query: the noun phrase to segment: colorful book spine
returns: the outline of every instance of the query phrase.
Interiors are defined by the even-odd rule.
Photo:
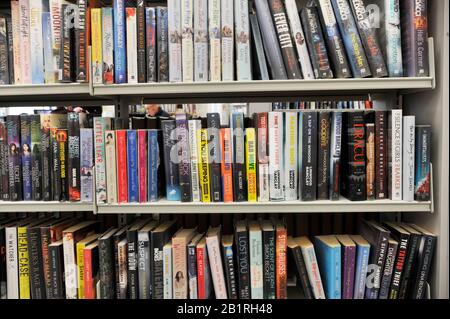
[[[30,24],[30,4],[29,0],[19,0],[19,12],[20,18],[19,23],[20,35],[20,39],[18,43],[20,44],[20,53],[21,77],[21,84],[31,84],[32,80],[31,49]]]
[[[200,182],[201,196],[202,202],[211,202],[210,183],[210,173],[208,159],[208,134],[206,129],[199,129],[197,132],[197,140],[199,141],[199,145],[198,150]]]
[[[318,121],[316,112],[301,112],[299,122],[299,149],[302,155],[299,158],[299,198],[304,201],[311,201],[316,199],[317,187],[317,142],[318,137],[317,133]]]
[[[199,142],[198,137],[198,132],[201,128],[201,124],[200,120],[188,120],[188,127],[190,154],[190,166],[191,180],[191,184],[192,202],[199,202],[201,198],[201,194],[199,180],[199,159],[198,152],[200,140]]]
[[[54,71],[54,82],[58,81],[61,68],[61,51],[62,29],[62,4],[61,0],[50,0],[49,5],[51,25],[51,32],[52,54],[52,68]]]
[[[137,57],[137,40],[136,7],[125,7],[126,25],[126,51],[127,79],[127,83],[138,83],[138,64]]]
[[[220,136],[220,117],[219,113],[208,113],[207,116],[208,143],[208,161],[210,168],[211,192],[212,198],[211,196],[212,201],[217,202],[222,201],[221,178],[221,163]]]
[[[80,199],[80,135],[80,119],[78,113],[72,112],[68,114],[68,170],[69,192],[69,200],[74,201],[79,201]]]
[[[416,126],[415,161],[415,189],[414,196],[415,200],[422,201],[429,201],[431,197],[431,136],[432,132],[431,130],[431,126]]]
[[[137,130],[137,150],[138,156],[137,154],[138,160],[138,199],[140,203],[147,202],[147,195],[148,179],[147,181],[148,174],[147,169],[148,171],[148,166],[147,159],[148,161],[147,147],[148,143],[147,141],[148,135],[147,130]]]
[[[188,251],[188,257],[187,255],[188,263],[188,273],[189,295],[189,299],[199,299],[198,297],[197,276],[198,269],[197,268],[197,260],[195,243],[191,242],[187,247]]]
[[[375,189],[376,185],[375,180],[375,125],[372,123],[367,123],[366,126],[366,189],[367,199],[375,199]]]
[[[160,156],[159,152],[158,137],[158,130],[148,130],[148,175],[149,173],[148,180],[148,201],[152,202],[157,201],[159,197],[158,190],[158,168],[160,164],[159,161]]]
[[[146,21],[146,55],[147,71],[146,69],[147,74],[146,81],[149,82],[156,82],[157,78],[156,57],[157,57],[156,52],[157,49],[156,44],[156,15],[155,8],[151,7],[145,7]]]
[[[19,277],[18,275],[19,287],[19,295],[20,299],[31,299],[30,280],[30,262],[28,244],[27,231],[27,227],[17,227],[17,249],[18,269]]]
[[[21,84],[23,80],[22,79],[22,74],[23,72],[21,68],[21,63],[22,59],[20,54],[22,45],[21,38],[21,16],[20,5],[19,1],[11,1],[11,19],[12,23],[13,49],[13,58],[14,80],[14,84]]]
[[[87,45],[87,22],[86,15],[88,11],[87,0],[77,0],[78,12],[78,26],[76,29],[76,38],[75,42],[76,48],[76,80],[79,82],[87,82],[88,77],[87,76]]]
[[[94,146],[93,135],[93,130],[88,128],[80,128],[80,185],[81,193],[80,200],[86,202],[93,202],[94,185],[93,170],[94,163],[93,154],[92,150]]]
[[[108,32],[102,33],[102,9],[98,8],[91,8],[91,30],[92,34],[91,37],[92,39],[91,50],[92,80],[94,84],[99,84],[103,83],[103,76],[102,78],[103,71],[102,42],[104,35],[105,37]]]
[[[21,154],[22,160],[22,176],[23,198],[25,200],[32,200],[32,161],[31,138],[31,123],[29,115],[20,115],[20,133],[22,150]]]
[[[139,196],[138,171],[137,136],[136,130],[127,130],[127,161],[128,191],[128,202],[138,202],[139,200],[138,196]]]
[[[60,172],[59,147],[57,140],[57,136],[58,128],[51,128],[50,140],[51,142],[51,158],[52,162],[51,179],[51,188],[52,200],[59,201],[61,193],[61,185]]]
[[[233,142],[232,152],[233,156],[233,181],[234,201],[245,201],[247,197],[246,187],[245,170],[245,149],[244,126],[244,121],[243,114],[237,112],[231,114],[231,121],[230,126],[232,130]]]
[[[194,81],[199,82],[208,81],[208,10],[207,8],[208,4],[208,0],[194,0],[193,5],[194,6],[193,13],[194,45]]]
[[[330,158],[330,112],[320,112],[318,116],[318,162],[317,169],[318,167],[317,178],[317,199],[324,200],[329,199],[329,190],[330,178],[329,180],[330,168],[329,164]]]
[[[397,201],[402,200],[402,184],[403,180],[402,173],[402,157],[403,131],[402,126],[403,122],[402,111],[401,109],[397,110],[392,110],[391,131],[392,136],[391,141],[392,163],[392,175],[391,182],[392,180],[391,190],[392,192],[391,199]]]
[[[221,49],[222,71],[222,81],[233,81],[234,79],[234,26],[233,22],[234,18],[233,6],[234,2],[232,1],[220,1],[221,31]]]
[[[21,156],[20,121],[20,116],[7,116],[6,124],[7,126],[7,143],[9,147],[8,161],[9,183],[8,187],[9,189],[9,197],[11,201],[22,200],[23,191],[22,184],[22,165]]]
[[[245,81],[252,80],[251,59],[250,31],[249,14],[248,1],[242,0],[234,0],[234,19],[236,50],[236,81]]]
[[[169,82],[169,58],[168,45],[169,41],[168,24],[168,12],[167,7],[156,7],[156,18],[157,24],[156,28],[157,32],[157,41],[156,39],[157,47],[157,68],[158,82]]]
[[[105,153],[105,148],[104,144],[105,140],[105,130],[110,130],[110,119],[106,119],[102,117],[94,117],[94,144],[95,152],[94,150],[95,158],[95,181],[96,199],[97,203],[106,203],[107,199],[106,182]]]
[[[315,247],[317,252],[317,256],[319,264],[320,272],[323,281],[325,294],[327,299],[341,299],[341,271],[342,267],[341,262],[341,249],[340,245],[338,246],[330,245],[326,242],[322,241],[320,237],[316,237]]]
[[[209,81],[221,81],[221,15],[221,0],[210,0],[208,3],[208,20],[209,42]]]
[[[9,146],[7,143],[7,131],[6,122],[4,118],[0,118],[0,192],[2,200],[9,200],[9,194],[8,185],[9,181],[8,164],[8,160]]]
[[[5,17],[0,17],[0,85],[10,84],[9,64],[8,61],[9,60],[8,53],[9,48],[8,47],[8,38],[7,21]]]
[[[197,271],[198,281],[197,285],[198,289],[198,299],[208,299],[210,295],[211,291],[211,276],[210,271],[208,254],[204,239],[201,239],[202,245],[198,244],[196,248],[197,260]]]
[[[112,203],[117,203],[117,179],[116,156],[116,136],[114,130],[106,130],[105,133],[105,154],[106,164],[105,162],[106,170],[106,175],[107,197],[107,203],[114,204]]]
[[[117,199],[118,203],[128,202],[128,180],[127,167],[128,169],[127,160],[127,130],[116,130],[116,147],[117,169]]]
[[[40,115],[29,115],[30,121],[31,143],[30,147],[31,153],[31,174],[32,192],[32,196],[33,200],[42,200],[42,161],[41,140]]]
[[[276,240],[275,244],[276,248],[276,265],[275,269],[276,277],[276,299],[287,299],[287,231],[286,227],[277,224],[276,229]]]
[[[100,62],[96,67],[100,67],[100,70],[96,70],[102,75],[102,80],[104,84],[114,84],[114,46],[113,23],[113,9],[110,7],[104,7],[101,9],[102,15],[101,21],[102,25],[102,65],[100,66]],[[94,74],[96,83],[101,83],[99,78]],[[97,59],[92,61],[93,64],[99,61],[97,56]],[[92,40],[92,47],[94,42],[94,37]],[[97,9],[92,8],[91,12]],[[91,48],[92,52],[94,51],[94,48]]]
[[[51,17],[50,12],[42,12],[42,31],[44,59],[45,83],[55,83],[56,79],[55,76],[55,72],[53,62],[52,34],[51,23]]]
[[[222,157],[221,165],[222,179],[223,201],[226,202],[233,202],[233,180],[232,157],[232,150],[231,152],[232,144],[232,134],[230,128],[222,128],[220,131],[220,137]]]
[[[277,201],[284,200],[285,196],[284,191],[284,177],[282,173],[283,171],[283,113],[279,112],[269,112],[268,117],[268,122],[269,132],[268,136],[269,144],[269,190],[270,201]]]
[[[400,24],[400,0],[382,0],[383,5],[381,10],[385,15],[379,20],[383,23],[380,29],[382,44],[384,48],[387,65],[390,77],[402,77],[404,74],[403,66],[402,45],[401,29]]]
[[[145,6],[146,2],[145,0],[138,0],[137,3],[136,15],[137,35],[137,56],[138,82],[143,83],[147,81],[146,72],[146,14],[146,10]]]
[[[32,81],[33,84],[42,84],[45,82],[44,71],[43,43],[42,34],[42,0],[29,0],[29,11],[30,17],[29,21],[30,25],[30,45],[31,53]]]
[[[298,114],[294,112],[289,112],[285,114],[284,137],[284,160],[285,200],[290,201],[297,200],[298,193],[297,186],[297,181],[298,173],[297,175],[298,161]]]
[[[246,134],[246,170],[247,186],[248,202],[257,202],[257,184],[256,161],[256,134],[254,128],[247,128],[245,132]]]
[[[194,78],[194,28],[193,24],[194,14],[193,0],[181,0],[181,19],[182,23],[181,27],[182,31],[181,35],[182,55],[182,82],[193,82]]]
[[[181,0],[167,0],[168,21],[168,25],[169,43],[168,41],[169,59],[168,61],[169,65],[169,82],[182,82],[182,19]]]
[[[405,201],[414,201],[414,187],[415,179],[414,181],[415,165],[415,116],[403,116],[403,149],[402,153],[403,161],[402,173],[403,177],[402,188],[402,199]]]
[[[357,242],[356,253],[355,275],[354,284],[353,299],[364,299],[365,290],[366,284],[367,272],[369,260],[370,246],[368,243],[366,245],[358,244]],[[354,238],[354,236],[351,237]]]
[[[340,179],[341,163],[342,141],[342,112],[332,112],[331,134],[330,157],[330,187],[329,192],[331,200],[338,200],[340,195]]]
[[[15,83],[14,78],[15,78],[14,65],[14,52],[13,31],[13,27],[12,20],[11,16],[7,16],[6,19],[6,35],[8,46],[7,45],[7,50],[8,62],[7,60],[9,75],[8,79],[10,84],[14,84]]]
[[[113,16],[114,51],[114,78],[116,84],[126,83],[127,79],[127,68],[126,45],[126,37],[125,10],[125,0],[113,0],[113,10],[114,18]],[[99,61],[103,61],[100,58]]]
[[[375,166],[375,170],[376,178],[375,176],[376,186],[375,188],[376,192],[376,199],[384,199],[388,198],[387,171],[387,159],[388,161],[387,154],[388,143],[387,134],[387,113],[384,111],[375,111],[375,146],[376,144],[375,155],[376,161]]]
[[[176,127],[175,120],[166,120],[161,123],[163,136],[164,150],[164,157],[166,188],[166,194],[167,200],[172,201],[179,201],[181,198],[181,194],[179,182],[179,155],[176,149],[177,140],[176,131]]]
[[[73,69],[75,57],[74,54],[74,50],[75,44],[73,40],[74,32],[74,24],[72,23],[72,19],[75,19],[75,15],[77,10],[77,6],[70,4],[62,4],[62,30],[61,47],[60,54],[61,68],[59,71],[59,81],[65,83],[72,82],[73,78],[74,71]]]
[[[60,173],[61,191],[60,196],[60,201],[65,201],[69,200],[69,190],[68,185],[69,187],[68,174],[68,163],[67,165],[68,159],[68,129],[58,129],[56,137],[58,146],[59,161]]]
[[[181,202],[188,202],[192,201],[191,178],[191,170],[189,138],[188,123],[186,114],[181,113],[176,115],[176,132],[178,144],[179,162],[178,166],[179,178],[181,197]]]
[[[257,116],[257,148],[258,156],[257,154],[258,162],[258,202],[265,202],[269,201],[269,167],[268,144],[268,113],[264,113],[257,113],[256,118]]]
[[[398,242],[390,238],[386,254],[386,258],[382,275],[379,292],[378,299],[388,299],[392,276],[395,265],[395,260],[397,252],[398,246]]]

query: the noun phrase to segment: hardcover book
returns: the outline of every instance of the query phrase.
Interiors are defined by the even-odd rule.
[[[138,69],[137,34],[137,28],[136,7],[125,7],[126,39],[126,60],[127,72],[126,70],[127,78],[127,83],[138,83]]]
[[[221,81],[221,64],[222,66],[221,59],[221,5],[220,0],[210,0],[208,3],[208,22],[209,44],[209,81]]]
[[[262,113],[256,113],[256,117],[257,135],[257,149],[258,171],[258,202],[264,202],[269,201],[269,166],[268,143],[268,112]]]
[[[212,280],[214,288],[216,299],[227,299],[227,291],[222,261],[221,252],[220,245],[221,247],[221,230],[219,226],[214,228],[210,227],[208,230],[206,237],[206,241],[208,252],[209,262],[211,270]]]
[[[188,295],[188,279],[187,256],[187,246],[192,239],[196,235],[195,229],[180,229],[172,238],[172,247],[173,263],[172,261],[173,269],[172,275],[173,291],[173,299],[187,299]],[[220,293],[216,290],[216,297],[221,296],[217,294]],[[210,250],[210,245],[208,245],[208,250]],[[211,260],[211,253],[210,255],[210,262]]]
[[[375,179],[375,125],[372,123],[367,123],[366,126],[366,181],[367,199],[375,199],[375,186],[376,188]]]
[[[369,257],[371,246],[362,236],[358,235],[351,235],[350,237],[356,245],[356,252],[355,271],[354,284],[353,299],[364,299],[366,284],[367,273],[369,261]]]
[[[296,277],[300,284],[296,284],[301,286],[305,299],[313,299],[312,287],[307,274],[306,265],[302,253],[301,249],[295,239],[289,236],[287,242],[288,251],[291,257],[287,258],[294,261],[297,272]]]
[[[103,235],[99,237],[98,241],[99,261],[99,294],[101,299],[113,299],[115,296],[115,273],[114,250],[114,246],[113,235],[119,230],[116,228],[109,228]]]
[[[251,299],[263,299],[264,294],[263,285],[264,287],[263,272],[262,234],[261,228],[258,222],[254,221],[250,221],[248,227],[249,245],[250,277],[250,281]]]
[[[51,292],[48,296],[49,299],[65,299],[66,296],[65,291],[65,285],[64,264],[63,243],[62,239],[49,245],[49,250],[50,262],[49,260],[50,268],[51,287]]]
[[[220,117],[219,113],[208,113],[207,116],[208,138],[208,161],[210,169],[211,183],[211,198],[213,202],[218,202],[222,201],[221,164],[220,136]]]
[[[80,128],[80,192],[81,190],[80,200],[86,202],[93,202],[94,198],[94,175],[93,177],[94,156],[92,150],[94,146],[93,135],[93,130],[90,128]]]
[[[387,150],[388,146],[387,131],[387,113],[384,111],[376,111],[375,114],[375,157],[376,161],[375,164],[375,183],[376,199],[384,199],[388,198],[388,189],[387,184],[388,180],[387,175],[387,170],[388,166],[387,162],[388,158]]]
[[[99,284],[99,256],[98,241],[95,241],[85,247],[83,252],[84,262],[84,299],[95,299],[100,293],[100,291],[97,291],[97,287]]]
[[[232,133],[230,128],[222,128],[220,131],[220,137],[222,157],[221,160],[222,187],[223,191],[223,202],[233,202],[233,179],[232,156]]]
[[[341,245],[341,256],[342,258],[341,263],[342,275],[341,279],[342,285],[342,299],[353,299],[354,294],[355,274],[355,268],[356,250],[357,244],[347,235],[337,235],[336,237]]]
[[[197,274],[198,280],[197,284],[198,292],[198,299],[209,299],[212,291],[212,281],[209,264],[209,260],[208,253],[206,245],[206,238],[204,235],[197,244],[196,248],[197,262]]]
[[[263,42],[259,25],[257,15],[253,13],[249,15],[250,25],[251,25],[252,39],[251,43],[252,51],[256,53],[251,57],[253,58],[252,62],[254,75],[253,76],[254,79],[269,80],[269,73],[266,60],[266,56],[264,50]]]
[[[318,120],[318,154],[317,158],[318,162],[317,169],[317,199],[322,200],[329,199],[330,175],[330,136],[331,114],[328,112],[320,112]]]
[[[311,201],[316,199],[317,185],[317,144],[318,140],[317,127],[317,112],[301,112],[299,122],[299,149],[302,155],[299,158],[299,198],[304,201]]]
[[[297,182],[298,174],[298,148],[298,117],[297,113],[293,112],[285,113],[284,138],[284,160],[285,200],[290,201],[297,200],[298,196]]]
[[[388,242],[388,246],[385,263],[382,276],[380,285],[380,289],[378,299],[388,299],[389,291],[391,285],[391,281],[395,264],[395,260],[398,247],[398,242],[390,238]]]
[[[127,79],[127,68],[126,45],[126,39],[125,6],[125,0],[113,0],[113,15],[114,52],[114,78],[116,84],[126,83]]]
[[[249,237],[247,229],[247,220],[240,220],[235,223],[235,244],[237,251],[236,255],[237,263],[237,267],[239,294],[238,293],[239,299],[251,299],[250,288],[250,263],[249,259],[250,254],[249,249]]]
[[[193,14],[194,43],[194,81],[198,82],[207,81],[209,76],[208,71],[209,58],[208,54],[209,52],[208,45],[208,4],[207,0],[194,0],[193,5],[194,5]]]
[[[330,162],[329,167],[330,171],[329,184],[329,194],[331,200],[338,200],[340,195],[340,178],[341,164],[342,142],[342,112],[333,112],[331,115],[331,133],[330,156]]]
[[[95,117],[94,120],[94,144],[95,152],[94,150],[95,158],[95,178],[96,202],[99,203],[106,203],[107,199],[106,184],[106,178],[105,155],[105,148],[104,144],[105,138],[104,132],[111,129],[111,118]]]
[[[179,201],[181,198],[181,194],[179,182],[179,156],[177,146],[176,148],[177,140],[176,127],[175,120],[163,120],[161,123],[162,132],[163,136],[164,150],[164,165],[165,169],[166,191],[166,196],[169,201]]]
[[[210,170],[208,158],[208,133],[206,129],[199,129],[197,132],[197,139],[199,142],[198,150],[200,182],[201,198],[202,202],[211,202],[210,179]]]
[[[72,201],[80,201],[80,194],[81,190],[80,185],[80,118],[78,114],[79,113],[71,112],[68,115],[68,161],[67,159],[68,166],[68,170],[69,200]]]
[[[256,161],[256,136],[254,128],[246,128],[246,172],[247,186],[248,202],[257,202],[257,184]]]
[[[86,15],[88,11],[87,0],[77,0],[78,14],[78,26],[75,31],[76,39],[75,38],[76,54],[76,70],[75,68],[76,76],[76,80],[79,82],[87,82],[88,78],[87,65],[88,65],[87,52],[88,47],[87,38],[87,29],[88,27]]]
[[[105,133],[105,157],[106,161],[105,165],[106,171],[107,200],[109,204],[117,203],[117,174],[116,161],[117,163],[116,156],[116,135],[114,130],[106,130]]]
[[[148,167],[148,162],[147,164],[148,156],[148,143],[147,139],[148,135],[148,131],[144,129],[138,129],[137,132],[137,147],[138,169],[138,199],[140,203],[149,201],[147,200],[148,186],[148,182],[147,178],[149,174],[147,173]]]
[[[235,61],[234,52],[235,49],[234,44],[234,35],[235,37],[234,28],[234,14],[233,9],[234,1],[220,1],[220,15],[221,19],[220,23],[221,27],[221,59],[222,81],[234,81],[234,65]]]
[[[103,74],[106,74],[103,67],[109,68],[109,66],[104,65],[103,52],[106,50],[108,42],[108,30],[102,30],[102,18],[105,19],[104,23],[107,23],[107,11],[103,11],[103,9],[97,8],[92,8],[90,12],[91,12],[91,37],[92,41],[91,46],[91,68],[92,80],[94,84],[100,84],[104,82],[106,84],[111,82],[103,78]]]
[[[182,32],[181,34],[182,56],[182,82],[193,82],[194,78],[194,28],[193,24],[194,14],[194,0],[181,0],[181,19],[182,23],[181,28]]]
[[[157,64],[157,68],[158,82],[169,82],[169,58],[168,45],[169,41],[168,26],[168,12],[167,7],[157,6],[156,9],[156,21],[157,41],[156,39],[157,47],[157,58],[156,62]]]
[[[128,184],[127,182],[128,188],[128,202],[138,202],[139,200],[138,168],[137,139],[137,134],[136,130],[127,130],[127,168]]]
[[[245,172],[245,149],[244,126],[244,120],[243,113],[237,112],[231,113],[230,124],[230,128],[232,129],[233,139],[232,149],[233,163],[233,183],[234,201],[238,202],[243,201],[247,199]]]
[[[168,37],[169,35],[168,47],[169,61],[168,59],[169,71],[169,82],[182,82],[183,77],[182,76],[182,19],[181,4],[181,0],[167,0],[168,24]]]
[[[244,0],[234,0],[234,20],[236,51],[236,81],[252,80],[251,61],[250,29],[249,20],[249,14],[248,1]]]
[[[269,144],[269,184],[269,195],[271,201],[277,201],[284,200],[285,196],[284,192],[284,188],[283,163],[283,113],[279,112],[268,112],[268,122],[269,132],[268,136]]]
[[[234,256],[233,247],[233,235],[224,235],[222,238],[222,249],[224,261],[225,274],[229,299],[237,299],[238,297],[236,275],[235,260]]]
[[[424,201],[429,201],[431,197],[431,142],[432,130],[431,126],[416,126],[416,136],[415,149],[416,147],[415,156],[415,189],[414,196],[415,200]]]
[[[145,7],[146,21],[146,67],[146,76],[147,74],[146,81],[149,82],[156,82],[158,74],[157,73],[157,64],[156,60],[157,56],[156,31],[157,33],[156,26],[156,11],[154,7]]]
[[[150,129],[148,132],[148,195],[148,201],[153,202],[158,200],[159,196],[160,183],[160,179],[163,177],[158,174],[162,166],[160,162],[160,147],[159,138],[161,134],[160,130]]]
[[[392,160],[391,179],[391,199],[396,201],[402,200],[402,184],[403,180],[402,173],[402,158],[403,130],[402,126],[403,122],[402,111],[401,109],[391,110],[392,117],[391,124],[391,156]]]
[[[190,153],[189,136],[187,114],[181,113],[176,115],[176,127],[177,143],[179,158],[178,170],[179,174],[179,180],[181,196],[181,202],[192,202],[191,177],[191,170]]]
[[[153,294],[154,288],[152,284],[151,275],[155,275],[151,271],[153,260],[151,260],[151,256],[154,256],[151,245],[151,232],[157,227],[158,221],[150,221],[137,232],[137,247],[136,247],[138,278],[138,295],[139,299],[150,299],[154,298]]]

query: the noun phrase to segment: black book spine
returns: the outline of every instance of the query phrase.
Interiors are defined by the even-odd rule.
[[[87,34],[86,30],[87,25],[86,21],[87,5],[88,0],[78,0],[78,26],[75,32],[76,34],[75,40],[76,56],[76,80],[79,82],[87,82]]]
[[[315,76],[315,78],[333,78],[333,73],[331,69],[327,51],[321,27],[319,21],[318,13],[316,7],[304,7],[301,12],[301,19],[310,56]]]
[[[8,59],[8,53],[9,55],[8,46],[8,39],[7,22],[5,17],[0,16],[0,85],[10,84],[9,64]]]
[[[430,201],[431,197],[431,149],[432,141],[431,136],[432,134],[430,126],[416,126],[416,134],[415,132],[416,139],[415,148],[416,146],[415,155],[416,153],[415,164],[415,200],[422,201]]]
[[[13,115],[8,116],[6,121],[7,129],[8,155],[9,186],[9,199],[12,201],[17,201],[22,200],[23,195],[22,190],[22,163],[21,159],[20,128],[20,117]]]
[[[237,260],[237,264],[239,279],[239,299],[250,299],[250,273],[249,250],[249,245],[248,234],[245,230],[244,232],[237,232],[236,234]]]
[[[29,254],[30,270],[29,268],[30,277],[31,295],[32,299],[46,299],[46,294],[44,278],[43,272],[41,271],[42,261],[41,236],[39,227],[28,228],[27,232],[28,248]]]
[[[330,112],[319,112],[318,135],[318,170],[317,183],[318,189],[317,198],[320,200],[325,200],[329,199],[330,169],[329,165],[330,165]]]
[[[45,287],[45,290],[47,298],[50,298],[51,292],[51,284],[50,267],[50,263],[49,246],[51,242],[51,240],[50,227],[41,227],[40,230],[41,239],[42,261],[42,269]]]
[[[128,258],[128,270],[127,275],[129,298],[132,299],[138,299],[139,285],[138,271],[137,264],[137,230],[131,230],[127,232],[127,238],[128,246],[127,244]]]
[[[52,128],[51,131],[51,138],[50,136],[51,141],[52,161],[51,182],[51,186],[52,190],[51,193],[54,201],[60,201],[61,191],[61,178],[60,155],[59,144],[57,138],[58,129]]]
[[[52,200],[52,162],[53,164],[52,155],[51,133],[51,129],[47,125],[49,121],[49,116],[43,115],[41,117],[41,142],[42,162],[42,166],[41,170],[42,174],[42,196],[44,201],[48,201]]]
[[[146,52],[147,66],[146,64],[147,70],[147,82],[157,82],[156,53],[157,50],[156,45],[156,15],[155,8],[145,8],[146,18]]]
[[[398,299],[407,299],[407,293],[412,281],[412,275],[414,267],[417,261],[417,257],[419,249],[421,238],[421,234],[411,234],[410,238],[410,242],[408,246],[408,251],[404,267],[404,270],[401,279],[400,287],[398,297]]]
[[[181,202],[192,202],[191,173],[191,168],[190,151],[188,135],[188,128],[186,114],[178,114],[176,117],[176,128],[178,144],[178,150],[180,157],[178,168],[179,168],[179,178],[181,197]]]
[[[375,116],[375,185],[376,199],[384,199],[388,198],[387,173],[388,164],[387,145],[388,142],[387,137],[387,115],[385,111],[376,111]]]
[[[301,114],[301,139],[300,141],[302,145],[301,152],[302,159],[301,160],[301,177],[300,181],[301,185],[301,199],[304,201],[312,201],[316,199],[317,183],[317,112],[305,112]]]
[[[12,19],[9,17],[6,18],[7,23],[8,41],[8,63],[10,79],[9,82],[11,84],[15,84],[14,57],[13,36]]]
[[[275,267],[275,230],[269,231],[263,231],[263,263],[264,293],[264,299],[276,299],[276,290]]]
[[[6,239],[5,228],[3,227],[4,228],[0,228],[0,299],[6,299],[7,297],[7,279],[6,252]]]
[[[228,247],[223,247],[223,250],[224,264],[226,281],[228,294],[228,298],[231,299],[238,299],[238,295],[236,281],[236,272],[234,262],[234,258],[232,246],[226,246]]]
[[[275,27],[277,33],[278,39],[282,54],[288,78],[291,79],[302,79],[302,75],[293,43],[290,29],[286,13],[283,2],[280,0],[269,0],[269,5]]]
[[[298,280],[299,280],[302,287],[304,293],[304,297],[307,299],[314,299],[311,283],[310,283],[308,275],[306,266],[301,249],[300,247],[295,247],[297,248],[292,249],[293,258],[295,262],[297,270],[297,274]]]
[[[178,153],[173,152],[172,150],[177,141],[176,134],[176,129],[175,120],[166,120],[161,122],[162,128],[164,148],[163,150],[164,156],[164,162],[165,172],[166,188],[167,200],[180,200],[178,158],[172,158],[174,157],[178,157]]]
[[[166,7],[157,7],[157,42],[157,52],[158,74],[158,82],[169,82],[168,47],[168,12]]]
[[[151,275],[152,297],[154,299],[163,299],[164,294],[163,269],[163,247],[164,245],[163,234],[159,233],[155,233],[151,232],[151,240],[150,242],[152,255],[150,267],[152,276]]]
[[[65,299],[65,292],[64,275],[63,246],[61,245],[57,246],[49,246],[50,269],[51,287],[51,295],[47,297],[50,299]]]
[[[365,131],[364,114],[361,112],[350,112],[346,114],[347,116],[347,155],[347,170],[345,179],[343,179],[347,185],[348,188],[345,195],[350,201],[361,201],[366,200],[366,168],[365,135]]]
[[[219,113],[208,113],[207,116],[208,138],[208,150],[210,171],[211,189],[211,198],[213,202],[218,202],[222,201],[221,180],[221,158],[220,139],[220,117]]]
[[[62,11],[62,22],[61,37],[62,35],[61,44],[61,54],[60,61],[62,61],[62,68],[60,78],[60,82],[72,82],[72,65],[73,63],[71,54],[73,50],[73,44],[71,41],[73,37],[73,29],[71,26],[74,13],[71,6],[63,3],[61,13]]]
[[[269,74],[267,66],[266,57],[264,51],[262,39],[259,25],[258,20],[256,14],[250,14],[249,19],[251,27],[252,36],[252,40],[251,42],[253,50],[256,54],[253,55],[253,73],[255,79],[265,80],[269,80]]]
[[[69,197],[70,201],[79,201],[81,193],[80,180],[80,119],[78,113],[72,112],[68,114],[68,162],[67,160],[68,167]]]
[[[389,241],[388,246],[384,268],[383,270],[378,299],[388,299],[389,291],[391,285],[391,281],[395,264],[395,259],[398,247],[398,243],[395,241]]]
[[[189,244],[187,248],[187,263],[188,277],[189,293],[189,297],[192,299],[198,299],[197,290],[197,266],[196,253],[196,249],[195,245],[191,244]],[[191,282],[195,282],[195,286],[192,286]],[[225,272],[226,270],[226,259],[225,261]],[[195,291],[190,290],[194,287]],[[226,258],[225,255],[224,258]]]
[[[394,266],[392,279],[389,292],[388,299],[398,299],[399,292],[400,288],[401,279],[406,259],[408,249],[409,239],[409,235],[405,234],[400,234],[398,241],[398,246],[397,255],[395,259],[395,264]]]
[[[378,296],[380,288],[383,268],[385,261],[388,247],[389,233],[380,231],[377,235],[377,240],[373,248],[372,246],[369,260],[369,264],[373,264],[376,265],[375,273],[373,275],[373,285],[367,287],[365,293],[365,299],[378,299]]]
[[[9,191],[8,186],[9,182],[8,169],[8,161],[9,163],[8,154],[7,131],[6,122],[4,118],[0,118],[0,180],[1,200],[9,200]]]
[[[31,122],[31,147],[32,165],[31,169],[32,191],[32,196],[33,200],[42,200],[42,157],[41,142],[41,138],[40,115],[29,115]]]
[[[138,235],[137,256],[137,262],[139,287],[139,299],[151,299],[151,285],[150,278],[151,272],[150,267],[151,263],[150,254],[150,246],[149,235],[147,232],[143,233],[139,232]]]
[[[32,168],[31,145],[31,120],[29,115],[23,114],[25,115],[20,115],[20,120],[21,142],[22,150],[21,154],[22,160],[22,175],[23,197],[24,200],[32,200]]]
[[[435,247],[436,243],[436,237],[433,236],[423,235],[420,242],[418,254],[418,263],[416,269],[414,285],[415,286],[411,286],[410,299],[423,299],[426,289],[426,285],[428,281],[431,266]]]
[[[59,167],[61,191],[59,200],[63,201],[67,201],[69,199],[68,176],[68,167],[67,163],[68,159],[68,129],[58,129],[56,139],[57,139],[59,160]]]
[[[138,82],[142,83],[146,82],[146,28],[145,5],[145,0],[137,0],[137,8],[136,12],[137,16],[137,47],[138,69]]]
[[[99,245],[98,243],[99,251],[99,263],[100,295],[101,299],[115,299],[115,279],[114,256],[113,243],[112,238],[107,238],[105,239],[99,239]]]

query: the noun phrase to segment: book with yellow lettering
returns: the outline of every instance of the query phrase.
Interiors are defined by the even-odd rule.
[[[297,150],[298,144],[298,114],[295,112],[286,112],[285,115],[285,123],[284,127],[285,131],[284,150],[284,160],[285,200],[290,201],[297,200],[298,191],[297,190],[297,178],[298,154]]]
[[[208,158],[208,129],[201,129],[197,131],[198,136],[197,140],[200,141],[198,150],[198,154],[200,175],[200,182],[201,196],[202,202],[211,202],[210,189],[210,176]]]
[[[102,42],[103,38],[102,31],[102,8],[92,8],[91,11],[91,56],[92,78],[94,84],[99,84],[103,83],[103,69],[102,46]]]
[[[246,160],[246,175],[247,179],[248,201],[251,202],[257,202],[257,189],[256,166],[256,134],[254,128],[246,128],[245,133],[246,131],[246,144],[245,148]]]
[[[86,237],[82,240],[77,243],[76,246],[77,273],[78,281],[78,299],[85,299],[85,290],[84,261],[84,249],[99,238],[100,234],[93,234]]]
[[[30,271],[28,246],[27,233],[27,226],[21,226],[17,228],[17,243],[18,259],[19,281],[19,293],[20,299],[30,299]]]

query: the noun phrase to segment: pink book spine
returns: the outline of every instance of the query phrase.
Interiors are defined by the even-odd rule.
[[[21,83],[26,84],[32,84],[31,63],[30,40],[30,7],[29,0],[19,0],[20,26],[20,58],[21,70],[22,78]]]
[[[138,163],[139,197],[139,202],[147,202],[147,130],[138,130]]]

